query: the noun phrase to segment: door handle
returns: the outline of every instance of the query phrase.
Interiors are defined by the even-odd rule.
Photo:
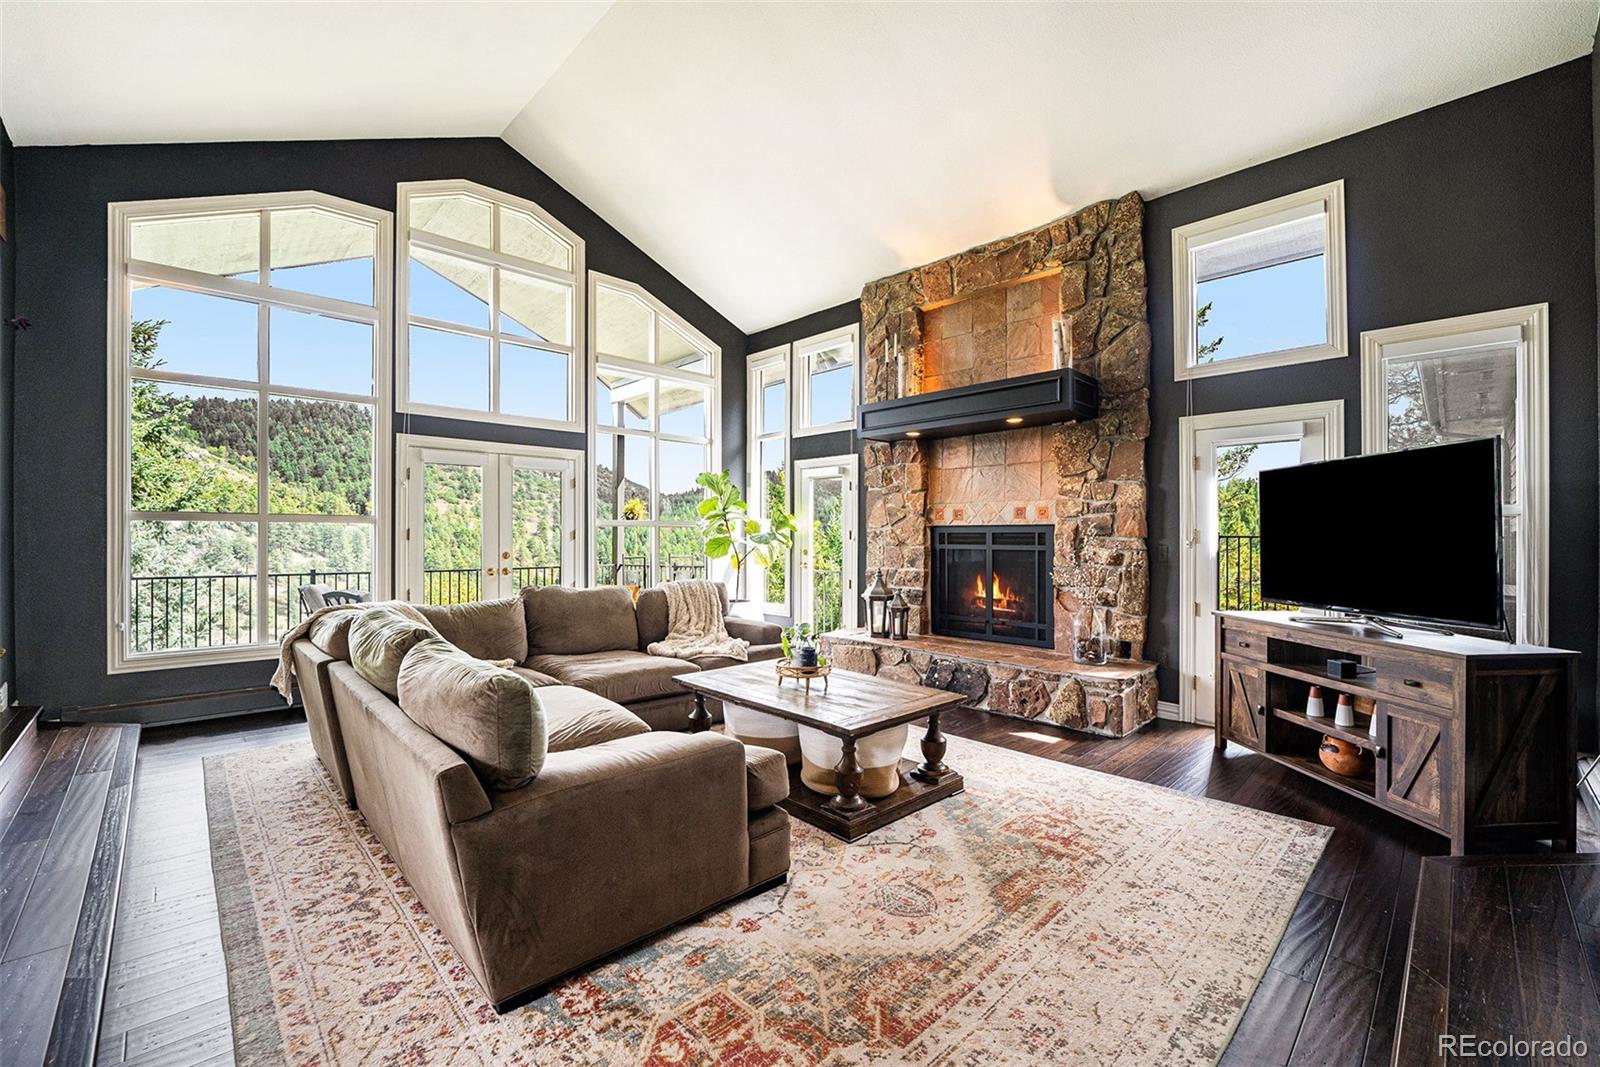
[[[502,576],[510,574],[510,567],[502,567],[500,572]]]
[[[491,576],[495,574],[495,568],[492,566],[490,566],[485,569],[485,573]]]

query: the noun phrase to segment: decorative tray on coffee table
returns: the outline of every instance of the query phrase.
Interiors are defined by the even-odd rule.
[[[791,664],[788,659],[780,659],[775,662],[780,687],[786,677],[804,681],[807,692],[809,692],[811,680],[815,678],[822,678],[825,693],[828,685],[827,679],[831,668],[826,665],[807,667],[796,664]]]

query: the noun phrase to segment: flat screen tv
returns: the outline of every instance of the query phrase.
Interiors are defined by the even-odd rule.
[[[1500,438],[1492,438],[1261,471],[1260,477],[1260,580],[1263,599],[1370,616],[1434,622],[1494,631],[1504,629]]]

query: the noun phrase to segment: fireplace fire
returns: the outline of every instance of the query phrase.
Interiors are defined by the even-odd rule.
[[[1053,648],[1053,592],[1050,569],[1053,552],[1053,526],[940,526],[932,529],[932,630],[939,634]]]

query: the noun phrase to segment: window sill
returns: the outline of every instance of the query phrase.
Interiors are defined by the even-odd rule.
[[[1216,377],[1265,369],[1326,360],[1346,358],[1349,354],[1347,347],[1342,345],[1320,345],[1229,359],[1213,363],[1194,365],[1174,365],[1174,380],[1179,381],[1199,378]]]
[[[141,654],[114,654],[107,670],[107,674],[120,674],[221,665],[259,663],[276,661],[280,654],[280,645],[276,642],[215,648]]]
[[[792,437],[798,437],[815,436],[845,431],[854,431],[856,427],[855,421],[843,421],[830,424],[806,427],[797,427],[793,430]]]

